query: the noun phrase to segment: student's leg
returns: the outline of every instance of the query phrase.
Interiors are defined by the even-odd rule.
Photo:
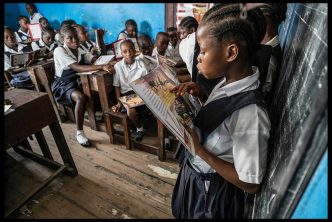
[[[128,116],[134,124],[137,130],[137,133],[135,138],[137,141],[141,141],[143,138],[143,126],[138,117],[138,115],[136,109],[137,108],[128,108],[127,110],[127,114]]]
[[[76,135],[77,141],[83,146],[90,146],[90,142],[89,141],[84,134],[83,129],[84,112],[85,108],[85,96],[82,92],[78,90],[74,90],[71,95],[72,100],[75,102],[75,114],[77,130]]]

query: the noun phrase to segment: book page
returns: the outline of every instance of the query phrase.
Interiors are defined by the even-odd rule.
[[[6,114],[7,110],[9,110],[12,105],[4,105],[4,111]]]
[[[171,67],[174,67],[176,65],[176,61],[175,61],[171,59],[166,57],[159,54],[157,54],[157,58],[158,64],[161,64],[159,65],[165,64]]]
[[[94,65],[105,65],[109,63],[114,57],[114,55],[101,55],[103,56],[99,56],[98,58],[94,63]]]
[[[123,96],[119,98],[120,102],[126,107],[124,108],[131,108],[139,106],[144,105],[144,101],[136,94],[133,94],[129,95]]]
[[[31,38],[33,41],[38,40],[41,38],[41,27],[39,23],[35,23],[37,24],[30,24],[26,25],[28,26],[28,28]]]
[[[192,120],[196,112],[195,107],[191,102],[187,93],[183,96],[176,96],[174,92],[169,91],[174,88],[177,84],[168,76],[172,74],[166,74],[164,70],[159,66],[154,69],[145,76],[137,80],[130,83],[130,85],[133,89],[142,99],[149,108],[157,117],[178,139],[194,156],[195,154],[192,139],[189,133],[185,130],[184,125],[188,126],[192,126]]]

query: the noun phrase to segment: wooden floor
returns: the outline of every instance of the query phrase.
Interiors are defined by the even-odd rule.
[[[89,127],[84,126],[85,133],[94,145],[89,148],[84,148],[79,145],[74,136],[76,126],[72,123],[62,123],[61,126],[75,162],[78,169],[79,175],[74,178],[64,175],[56,179],[15,214],[11,218],[84,218],[173,218],[170,205],[172,192],[179,169],[178,164],[173,160],[169,158],[164,162],[159,161],[157,156],[136,149],[129,151],[122,145],[111,145],[105,132],[92,131]],[[23,157],[12,149],[8,149],[5,159],[5,212],[13,207],[33,189],[35,188],[54,171]],[[54,159],[61,163],[60,156],[56,149],[54,141],[48,128],[44,128],[43,131],[51,150]],[[29,140],[35,152],[41,153],[35,139]]]

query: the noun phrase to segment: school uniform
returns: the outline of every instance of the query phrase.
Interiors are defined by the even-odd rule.
[[[133,90],[129,84],[130,83],[138,79],[146,75],[147,75],[148,72],[144,65],[143,61],[138,58],[134,58],[134,63],[130,65],[126,64],[124,59],[123,59],[119,62],[115,64],[114,68],[115,70],[115,74],[113,80],[113,86],[118,87],[120,87],[120,91],[122,95],[129,92]]]
[[[168,52],[168,53],[170,56],[170,58],[177,62],[181,60],[181,57],[179,51],[179,45],[180,43],[179,40],[174,48],[173,46],[170,42],[166,52]]]
[[[117,38],[117,40],[124,39],[126,39],[128,36],[128,32],[127,34],[126,30],[122,30],[119,34]]]
[[[26,33],[21,30],[21,28],[16,32],[15,33],[16,41],[19,43],[26,42],[30,37],[30,36],[29,32]]]
[[[157,55],[160,55],[157,50],[157,48],[156,46],[153,50],[152,55],[153,57],[157,57]],[[172,57],[169,51],[167,50],[166,49],[164,56],[163,54],[164,57],[172,59]]]
[[[31,43],[32,50],[35,51],[39,50],[41,48],[46,47],[46,53],[48,53],[55,50],[56,47],[58,47],[58,44],[54,42],[49,46],[44,43],[42,39],[38,39],[40,40]]]
[[[78,48],[78,56],[76,57],[71,51],[65,43],[63,46],[57,47],[54,51],[55,78],[51,86],[52,92],[56,101],[62,104],[69,106],[74,106],[74,102],[72,101],[71,96],[72,92],[77,89],[80,90],[81,86],[79,78],[76,74],[77,72],[68,66],[74,63],[78,63],[81,65],[86,64],[90,64],[93,57],[91,53],[85,53],[82,49]]]
[[[95,44],[93,41],[89,40],[90,41],[85,41],[85,42],[80,44],[80,48],[84,51],[87,52],[91,52],[91,50]]]
[[[29,17],[30,21],[30,25],[31,24],[39,23],[39,19],[43,17],[43,15],[41,13],[37,12],[36,12],[31,16]]]
[[[31,47],[28,46],[24,44],[18,43],[17,44],[18,46],[17,51],[8,47],[5,43],[4,46],[4,70],[6,71],[11,68],[10,55],[13,54],[20,54],[26,52],[32,52]]]
[[[137,58],[144,62],[145,68],[146,68],[148,73],[152,70],[158,66],[157,59],[156,61],[155,57],[153,57],[154,59],[153,61],[152,59],[147,57],[141,53],[138,57],[137,55]]]
[[[218,83],[193,121],[195,128],[199,135],[202,146],[217,157],[233,164],[240,180],[247,183],[261,184],[266,170],[268,138],[269,140],[270,121],[264,106],[265,106],[264,97],[259,89],[259,68],[252,66],[254,74],[238,81],[223,86],[225,79]],[[222,177],[207,163],[197,155],[193,156],[186,151],[182,166],[173,192],[172,201],[172,209],[173,215],[177,218],[243,218],[245,192],[227,181]]]
[[[193,62],[194,53],[196,38],[196,32],[189,34],[186,38],[182,39],[179,44],[179,52],[180,56],[185,64],[191,76],[192,76]]]

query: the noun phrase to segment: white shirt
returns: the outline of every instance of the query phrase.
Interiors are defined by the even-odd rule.
[[[277,34],[275,37],[274,37],[269,41],[264,44],[268,45],[272,45],[270,46],[275,47],[278,45],[279,45],[279,38]]]
[[[157,67],[158,64],[156,59],[154,60],[151,59],[147,57],[141,53],[137,58],[143,61],[144,64],[146,69],[147,69],[147,72],[149,72],[153,69]],[[154,56],[153,58],[155,58]]]
[[[182,39],[179,45],[179,53],[184,63],[185,63],[190,74],[192,77],[192,70],[194,53],[196,38],[196,32],[189,34],[186,38]]]
[[[240,180],[249,183],[260,184],[266,171],[267,151],[270,127],[270,120],[265,110],[255,104],[251,104],[240,109],[234,112],[229,116],[213,131],[209,135],[204,142],[203,147],[220,158],[228,162],[233,163]],[[254,74],[240,80],[221,87],[225,83],[225,79],[218,83],[212,91],[208,99],[204,105],[221,98],[234,95],[243,92],[259,88],[259,74],[258,67],[252,67]],[[189,160],[196,171],[204,173],[212,173],[216,171],[197,155]]]
[[[38,42],[39,42],[39,46],[36,42],[32,42],[31,45],[33,51],[37,51],[38,50],[42,47],[46,47],[49,51],[53,51],[55,48],[55,42],[54,42],[49,46],[45,44],[42,40],[43,39],[39,39]]]
[[[170,55],[170,58],[177,62],[181,60],[181,57],[179,53],[179,47],[180,43],[179,40],[174,48],[173,46],[170,42],[166,52],[167,53]]]
[[[9,52],[11,54],[19,54],[23,53],[23,48],[28,46],[25,45],[20,43],[16,43],[18,44],[18,49],[16,52],[15,50],[10,48],[5,44],[4,45],[4,52]],[[9,58],[6,54],[8,53],[5,53],[4,56],[4,69],[5,71],[11,68],[11,67],[10,56]]]
[[[90,52],[90,50],[88,50],[94,46],[94,43],[90,40],[85,42],[87,46],[86,48],[83,44],[80,44],[80,47],[84,50],[82,51],[89,52]]]
[[[78,57],[75,56],[71,51],[65,43],[62,47],[57,47],[54,51],[54,56],[55,74],[57,77],[61,77],[64,70],[68,70],[71,68],[68,66],[74,63],[79,63],[83,58],[84,63],[87,64],[91,64],[91,61],[93,57],[91,53],[85,53],[82,49],[78,48]]]
[[[157,48],[156,46],[153,50],[152,55],[153,57],[157,57],[155,56],[160,55],[157,50]],[[164,55],[162,56],[166,56],[164,57],[172,59],[172,57],[169,51],[167,50],[166,50]]]
[[[43,15],[41,13],[37,12],[35,12],[32,16],[28,17],[30,18],[30,24],[32,24],[39,23],[39,19],[43,17]]]
[[[129,35],[125,32],[121,32],[119,35],[118,40],[122,39],[126,39],[128,36]]]
[[[135,58],[134,63],[130,65],[126,64],[124,59],[123,59],[119,62],[115,64],[114,68],[116,73],[115,74],[113,80],[113,86],[120,87],[120,90],[122,94],[123,94],[132,90],[131,86],[128,84],[144,76],[148,73],[142,60]]]
[[[16,32],[15,33],[16,40],[19,44],[20,43],[27,40],[29,37],[30,39],[30,35],[29,32],[26,33],[21,30],[21,28]],[[22,34],[21,38],[18,33],[21,33]]]

